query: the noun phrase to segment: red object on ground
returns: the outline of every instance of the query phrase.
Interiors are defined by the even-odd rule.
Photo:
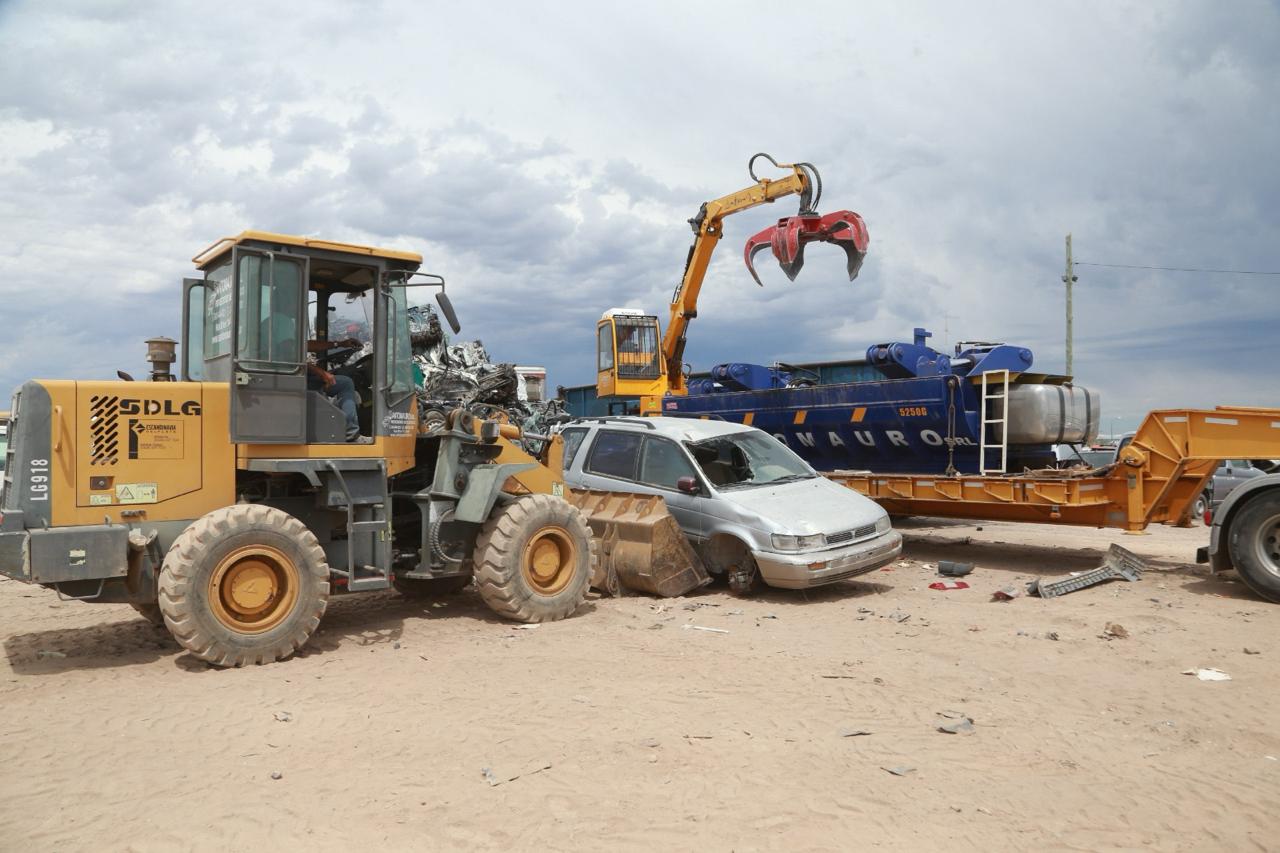
[[[968,589],[969,585],[963,581],[941,581],[929,584],[929,589],[940,590],[947,590]]]

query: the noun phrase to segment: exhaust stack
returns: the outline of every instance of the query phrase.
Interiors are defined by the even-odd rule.
[[[162,382],[169,382],[175,379],[171,372],[170,367],[176,359],[176,341],[164,336],[146,339],[147,349],[146,361],[151,364],[151,381]]]

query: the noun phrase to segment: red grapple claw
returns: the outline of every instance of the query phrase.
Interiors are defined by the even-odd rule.
[[[781,218],[775,226],[767,228],[750,238],[745,245],[744,256],[747,266],[757,284],[762,284],[753,266],[754,256],[766,246],[770,247],[787,277],[793,281],[803,265],[804,246],[811,242],[835,243],[844,249],[848,258],[847,269],[850,281],[855,279],[867,252],[869,237],[865,224],[859,215],[851,211],[844,210],[825,215],[813,213]]]

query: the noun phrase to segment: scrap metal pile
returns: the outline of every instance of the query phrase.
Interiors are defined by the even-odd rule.
[[[409,309],[408,318],[413,359],[422,376],[418,389],[420,417],[425,429],[433,429],[443,424],[446,413],[455,408],[466,408],[478,417],[492,417],[499,412],[505,414],[510,422],[521,426],[524,432],[537,436],[545,435],[552,425],[568,418],[561,400],[530,400],[522,377],[511,363],[495,363],[480,340],[450,343],[432,306],[418,306]],[[532,438],[525,441],[526,449],[535,453],[540,450],[541,440]]]

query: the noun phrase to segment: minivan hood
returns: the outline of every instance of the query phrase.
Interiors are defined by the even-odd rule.
[[[812,479],[789,482],[773,486],[744,487],[717,491],[720,500],[762,518],[767,525],[766,532],[796,535],[840,532],[873,523],[885,515],[885,511],[868,498],[846,487],[839,485],[824,477],[819,476]]]

